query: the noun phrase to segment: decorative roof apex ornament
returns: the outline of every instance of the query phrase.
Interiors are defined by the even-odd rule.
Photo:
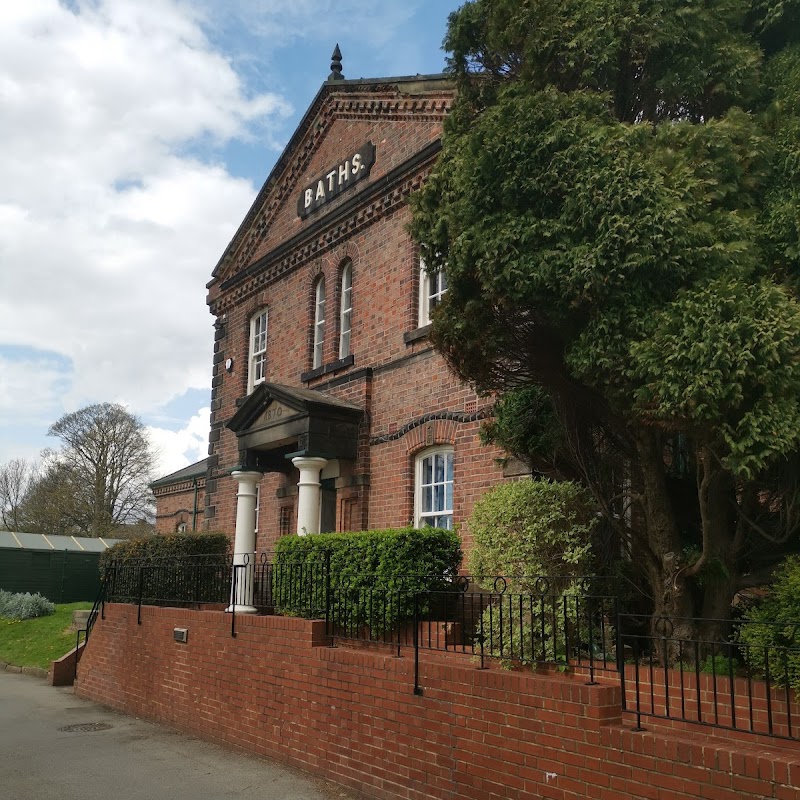
[[[331,66],[331,72],[328,77],[328,81],[333,81],[344,80],[344,77],[342,73],[342,55],[338,43],[337,43],[331,57],[332,61]]]

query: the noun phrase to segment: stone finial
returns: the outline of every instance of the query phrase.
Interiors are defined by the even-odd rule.
[[[342,55],[338,43],[337,43],[332,55],[331,72],[328,78],[328,81],[336,81],[345,79],[342,73]]]

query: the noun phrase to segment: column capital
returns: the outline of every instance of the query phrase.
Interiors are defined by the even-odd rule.
[[[251,470],[235,470],[230,473],[233,478],[241,483],[255,483],[261,480],[263,476],[262,472]]]
[[[292,464],[299,470],[313,469],[322,470],[327,464],[329,460],[321,457],[305,456],[300,456],[292,458]]]

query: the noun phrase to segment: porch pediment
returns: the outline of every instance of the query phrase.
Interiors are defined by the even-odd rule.
[[[363,411],[358,407],[317,391],[265,382],[256,387],[226,425],[238,436],[240,451],[251,451],[251,460],[258,460],[256,453],[279,455],[280,459],[288,455],[311,455],[332,458],[355,459],[357,451],[358,427]]]

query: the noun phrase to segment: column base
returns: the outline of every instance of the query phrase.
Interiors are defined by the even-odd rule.
[[[250,605],[246,605],[236,604],[235,606],[231,605],[225,609],[225,613],[232,613],[235,609],[235,613],[240,614],[253,614],[257,613],[257,608]]]

